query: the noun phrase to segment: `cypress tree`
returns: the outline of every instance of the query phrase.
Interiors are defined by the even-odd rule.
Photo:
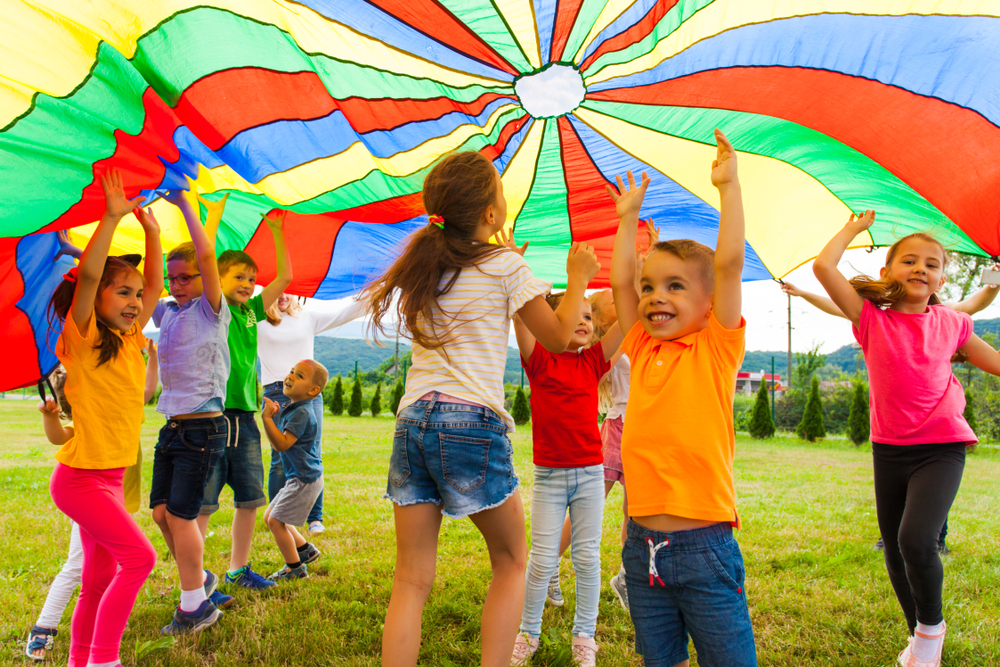
[[[530,419],[530,409],[527,397],[522,387],[518,387],[515,397],[512,409],[512,416],[516,425],[521,425],[527,423]]]
[[[817,438],[823,438],[826,434],[823,419],[822,402],[819,391],[819,380],[813,375],[809,395],[806,402],[803,417],[796,430],[797,435],[813,443]]]
[[[341,375],[339,374],[334,388],[332,400],[330,406],[331,413],[336,416],[342,416],[344,409],[344,395]]]
[[[755,438],[761,439],[773,437],[775,433],[775,425],[771,413],[768,394],[768,383],[762,381],[756,397],[755,403],[752,409],[752,413],[748,429],[751,436]]]
[[[966,406],[963,415],[972,431],[977,435],[979,431],[974,412],[973,398],[968,388],[966,388],[965,391]]]
[[[360,379],[356,378],[352,391],[348,412],[349,416],[356,417],[360,416],[362,409],[362,389]]]
[[[847,433],[849,438],[855,445],[859,445],[868,440],[870,436],[870,426],[869,403],[866,388],[863,383],[858,382],[855,386],[849,410],[848,425]]]
[[[379,382],[377,386],[370,405],[370,410],[373,417],[377,417],[380,413],[382,409],[381,406],[381,383]]]
[[[399,405],[404,393],[404,386],[402,380],[398,380],[393,391],[390,407],[393,414],[394,415],[398,413]]]

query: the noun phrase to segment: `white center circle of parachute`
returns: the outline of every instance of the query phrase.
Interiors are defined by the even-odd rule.
[[[519,78],[515,83],[515,91],[524,109],[534,117],[556,117],[570,113],[579,106],[585,96],[585,89],[581,75],[575,68],[566,65],[554,64],[546,68]]]

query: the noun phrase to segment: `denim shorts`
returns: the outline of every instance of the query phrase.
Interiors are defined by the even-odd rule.
[[[729,523],[721,523],[699,529],[667,533],[648,530],[630,519],[627,529],[627,539],[622,552],[631,618],[636,632],[636,650],[643,658],[645,667],[670,667],[687,659],[689,636],[693,640],[699,663],[702,667],[757,667],[755,643],[744,589],[745,572],[741,553]]]
[[[219,509],[219,496],[224,485],[228,485],[233,490],[235,508],[259,508],[267,505],[267,498],[263,487],[264,473],[261,446],[260,432],[255,420],[255,412],[236,410],[226,410],[223,417],[228,421],[230,436],[224,452],[209,478],[205,488],[203,503],[199,514],[211,514]]]
[[[440,504],[443,516],[456,519],[499,506],[513,494],[520,483],[512,464],[512,447],[506,435],[507,426],[494,411],[482,406],[437,402],[436,398],[430,401],[419,400],[399,411],[397,418],[385,497],[400,506],[422,503]]]
[[[224,453],[228,436],[227,422],[222,416],[218,417],[168,420],[160,430],[158,443],[155,448],[150,499],[150,509],[165,504],[169,513],[182,519],[193,520],[198,516],[203,500],[207,481]]]

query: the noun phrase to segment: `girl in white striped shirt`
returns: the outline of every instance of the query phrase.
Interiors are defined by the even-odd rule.
[[[508,664],[518,628],[527,555],[524,515],[507,432],[515,427],[504,407],[503,377],[511,318],[517,313],[540,344],[556,354],[566,349],[578,319],[586,286],[600,268],[593,250],[583,243],[571,248],[567,262],[568,284],[563,303],[555,312],[543,301],[550,285],[534,278],[522,256],[528,244],[518,249],[510,235],[499,236],[506,221],[507,208],[500,176],[489,160],[478,152],[450,154],[435,166],[424,180],[423,200],[430,224],[414,234],[400,258],[368,288],[373,335],[384,333],[383,322],[392,307],[413,342],[413,360],[398,414],[385,496],[394,502],[397,555],[392,594],[385,622],[382,649],[382,665],[416,665],[419,651],[421,614],[435,576],[438,535],[443,515],[455,518],[469,517],[484,536],[492,565],[492,577],[482,615],[482,666],[502,667]],[[495,234],[501,243],[489,244]]]

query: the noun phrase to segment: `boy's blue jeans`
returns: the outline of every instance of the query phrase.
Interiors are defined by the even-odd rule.
[[[268,479],[268,502],[270,503],[286,483],[286,479],[281,459],[272,448]],[[320,453],[322,445],[323,412],[324,408],[322,395],[318,395],[309,405],[313,410],[317,425],[317,435]],[[291,401],[282,393],[283,382],[274,382],[265,387],[264,396],[278,403],[281,408]],[[323,520],[323,492],[321,491],[308,516],[307,523]]]
[[[643,656],[645,667],[671,667],[689,658],[687,638],[693,639],[699,663],[702,667],[757,667],[755,645],[744,586],[745,572],[741,553],[729,523],[721,523],[695,530],[666,533],[649,530],[630,520],[621,558],[625,567],[630,613],[636,632],[636,651]],[[651,554],[656,567],[650,567]]]
[[[536,465],[531,510],[531,548],[525,581],[525,596],[520,632],[536,637],[540,636],[542,616],[549,581],[559,568],[559,549],[564,521],[568,508],[571,521],[572,540],[571,553],[576,576],[576,607],[574,619],[573,635],[587,634],[590,638],[595,636],[601,580],[600,544],[603,520],[604,498],[604,469],[601,465],[579,468],[551,468]]]

